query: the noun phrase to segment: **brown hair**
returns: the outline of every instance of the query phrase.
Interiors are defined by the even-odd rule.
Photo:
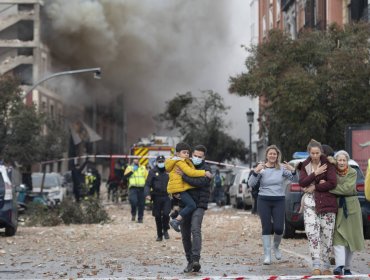
[[[281,157],[281,152],[277,146],[275,145],[271,145],[267,147],[265,151],[265,159],[267,162],[267,155],[270,150],[275,150],[277,153],[277,160],[275,165],[276,169],[280,169],[281,158],[282,156]]]
[[[311,139],[307,146],[307,152],[310,152],[311,149],[315,147],[319,148],[321,152],[322,153],[323,153],[323,149],[321,143],[313,139]]]

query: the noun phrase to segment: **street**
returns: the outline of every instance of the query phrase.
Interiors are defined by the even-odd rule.
[[[16,236],[7,239],[2,232],[0,247],[0,279],[63,279],[90,278],[148,277],[161,278],[166,277],[187,278],[213,276],[222,276],[245,275],[251,276],[272,275],[307,275],[311,272],[307,241],[303,232],[295,239],[283,239],[282,248],[283,257],[281,261],[277,261],[273,258],[273,265],[262,265],[262,243],[260,239],[260,225],[258,217],[247,211],[234,210],[228,207],[219,208],[212,205],[206,213],[203,224],[203,246],[201,262],[202,267],[200,273],[185,274],[182,271],[186,265],[179,233],[170,230],[170,239],[160,242],[156,242],[155,223],[150,211],[145,211],[144,223],[140,224],[130,221],[129,204],[116,205],[110,204],[106,206],[112,220],[110,224],[98,225],[79,225],[48,227],[19,227]],[[366,240],[366,250],[360,253],[355,253],[353,264],[353,271],[362,274],[370,272],[370,240]]]

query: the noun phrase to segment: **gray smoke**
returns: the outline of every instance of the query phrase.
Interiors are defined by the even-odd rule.
[[[113,100],[115,95],[123,95],[128,119],[128,137],[130,142],[137,138],[155,132],[153,116],[163,111],[165,102],[173,98],[177,92],[182,93],[200,85],[205,89],[215,89],[212,84],[219,82],[208,78],[228,80],[228,76],[217,75],[223,66],[222,61],[229,43],[235,43],[239,45],[244,42],[231,42],[232,11],[229,0],[119,0],[49,0],[46,4],[46,15],[49,20],[46,38],[52,52],[54,67],[59,70],[98,67],[102,68],[102,80],[97,81],[87,76],[83,80],[74,76],[56,81],[61,90],[74,102],[89,102],[91,95],[102,103]],[[210,73],[210,64],[214,66]]]

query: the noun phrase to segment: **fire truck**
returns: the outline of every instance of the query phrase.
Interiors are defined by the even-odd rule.
[[[131,155],[140,156],[139,160],[140,164],[148,167],[153,168],[155,163],[156,158],[158,155],[162,155],[166,157],[166,158],[174,155],[175,149],[176,144],[181,140],[177,137],[159,136],[153,136],[149,138],[140,138],[138,142],[134,144],[131,148]]]

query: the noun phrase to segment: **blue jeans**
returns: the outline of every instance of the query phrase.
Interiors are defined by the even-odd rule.
[[[185,191],[180,193],[180,197],[184,207],[179,213],[180,216],[184,218],[185,217],[190,215],[196,208],[196,204],[192,198],[190,194]]]
[[[131,206],[131,213],[132,217],[136,217],[136,212],[138,212],[138,221],[143,220],[145,202],[144,189],[144,187],[130,187],[129,190],[129,199]]]

